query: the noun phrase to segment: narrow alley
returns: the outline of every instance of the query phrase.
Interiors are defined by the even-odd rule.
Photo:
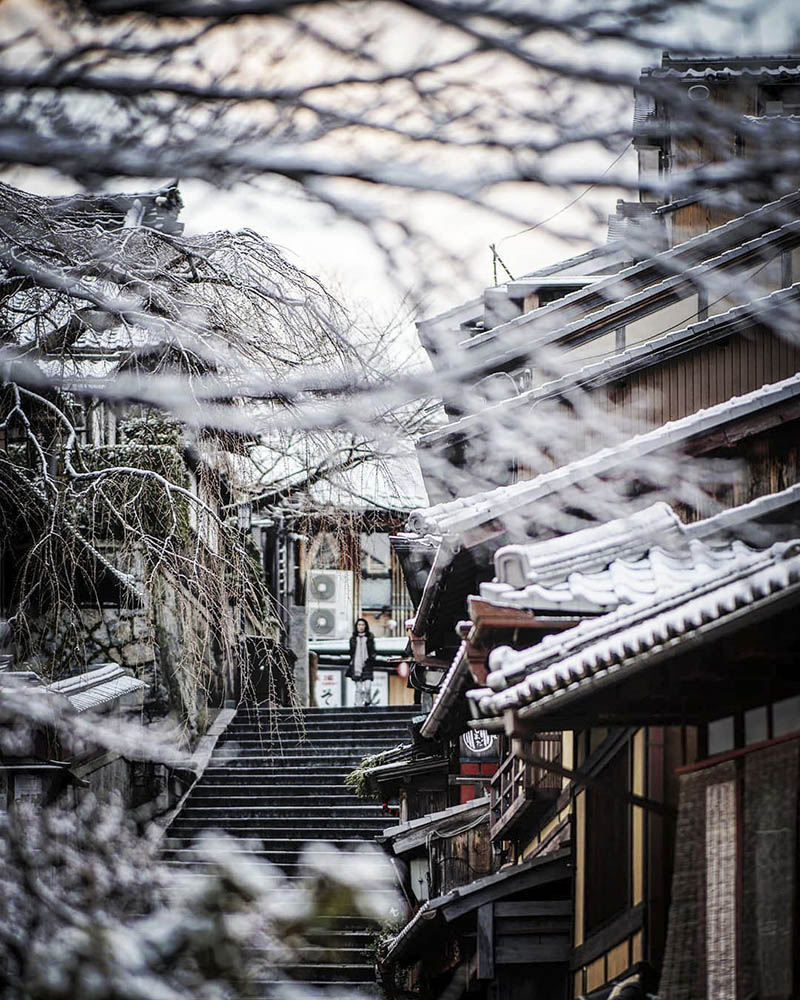
[[[329,849],[353,850],[393,823],[379,804],[360,801],[343,781],[364,757],[391,748],[407,738],[407,725],[416,710],[413,706],[369,709],[269,709],[243,705],[216,747],[209,765],[168,830],[164,854],[171,865],[188,874],[202,873],[203,863],[193,842],[205,831],[220,831],[238,838],[242,852],[278,865],[289,880],[301,878],[301,855],[307,844],[313,852],[329,854],[332,863],[338,856]],[[302,962],[287,969],[287,974],[295,981],[322,987],[331,986],[368,995],[375,989],[375,972],[369,944],[376,928],[361,916],[346,914],[327,919],[326,924],[304,950]]]

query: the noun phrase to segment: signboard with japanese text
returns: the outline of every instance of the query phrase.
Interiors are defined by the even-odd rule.
[[[388,674],[381,670],[376,670],[373,679],[370,683],[369,700],[369,704],[375,706],[387,706],[389,703],[389,683]],[[355,706],[355,684],[349,678],[345,680],[345,704],[348,706]]]
[[[462,760],[476,759],[483,761],[493,761],[499,759],[499,741],[497,737],[484,729],[470,729],[460,737],[460,755]]]
[[[318,669],[315,687],[315,697],[317,706],[323,708],[341,707],[342,703],[342,671],[334,669]]]

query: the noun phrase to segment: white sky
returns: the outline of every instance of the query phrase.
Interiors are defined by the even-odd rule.
[[[555,225],[578,238],[567,242],[542,229],[514,236],[522,227],[504,217],[432,196],[405,194],[403,207],[436,246],[409,251],[399,268],[391,266],[359,225],[335,216],[332,210],[299,200],[275,183],[219,191],[194,180],[181,183],[186,206],[183,217],[189,232],[248,226],[282,247],[293,262],[320,277],[349,304],[359,306],[383,320],[399,311],[404,287],[418,290],[426,280],[432,290],[419,310],[426,316],[475,296],[494,281],[490,243],[497,243],[501,255],[514,277],[605,241],[605,220],[622,191],[595,188],[558,216]],[[713,14],[697,5],[665,5],[665,13],[672,23],[660,28],[659,43],[718,51],[777,52],[797,49],[800,6],[796,0],[773,0],[768,4],[755,4],[750,0],[719,0]],[[508,195],[507,206],[532,226],[568,205],[582,188],[544,188],[531,185]],[[592,59],[606,59],[609,65],[635,73],[640,66],[659,62],[659,53],[656,49],[608,47],[604,51],[592,48]],[[16,170],[3,174],[9,182],[44,193],[66,193],[76,189],[76,184],[53,173]],[[599,174],[613,161],[614,153],[599,149],[573,154],[571,162],[588,173]],[[633,175],[636,160],[631,150],[613,169]],[[621,95],[622,118],[627,126],[632,112],[632,95]],[[155,186],[153,180],[108,185],[125,189]],[[729,22],[719,12],[730,12]],[[506,278],[501,268],[498,280]]]

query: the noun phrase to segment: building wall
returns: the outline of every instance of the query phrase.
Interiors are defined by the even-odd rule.
[[[557,421],[562,431],[556,449],[548,456],[539,456],[534,466],[529,454],[517,467],[515,479],[528,479],[608,445],[616,432],[619,439],[646,432],[668,421],[672,421],[794,375],[800,368],[800,347],[789,340],[761,327],[754,327],[750,333],[739,334],[629,375],[612,384],[588,390],[598,419],[587,420],[583,407],[578,413],[562,401],[548,400],[529,412],[538,422]]]
[[[609,885],[591,881],[590,855],[593,848],[615,852],[610,843],[596,844],[600,832],[592,826],[588,804],[591,786],[578,791],[572,798],[573,821],[575,832],[574,929],[572,975],[573,997],[594,990],[617,978],[635,963],[645,960],[658,970],[663,956],[675,840],[675,819],[678,797],[676,769],[697,760],[697,730],[674,727],[649,727],[632,731],[627,738],[628,760],[627,792],[663,806],[650,808],[630,802],[624,806],[628,825],[627,856],[613,858],[616,877],[628,879],[628,906],[604,924],[590,929],[586,920],[586,900],[592,893],[601,899],[609,890]],[[605,731],[593,731],[578,740],[578,759],[599,740],[601,749]],[[602,770],[595,775],[602,778]]]

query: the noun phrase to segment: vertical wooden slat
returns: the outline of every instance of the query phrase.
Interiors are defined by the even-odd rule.
[[[644,893],[644,813],[642,807],[634,806],[632,812],[633,835],[632,840],[632,904],[637,905],[642,902]],[[645,796],[644,779],[644,730],[640,729],[635,735],[633,741],[633,765],[632,788],[635,795]]]
[[[481,980],[488,980],[494,978],[495,971],[494,954],[494,903],[488,903],[479,907],[477,917],[477,978]]]
[[[584,895],[585,883],[586,849],[585,813],[586,809],[586,793],[582,791],[575,798],[576,855],[576,867],[574,883],[575,898],[574,903],[574,942],[575,948],[584,942]]]
[[[735,780],[710,785],[706,790],[706,927],[707,957],[706,978],[707,1000],[732,1000],[736,995],[736,958],[735,954],[736,932],[736,803]]]
[[[702,408],[702,376],[699,357],[695,353],[692,357],[690,366],[692,383],[691,381],[692,404],[689,412],[695,412]]]
[[[669,381],[670,385],[669,408],[669,414],[668,419],[673,420],[683,415],[680,410],[678,395],[678,368],[676,363],[672,362],[669,366]]]
[[[752,388],[759,388],[765,383],[764,372],[764,358],[763,345],[759,336],[754,336],[752,340],[754,349],[754,359],[755,363],[754,368],[755,382]]]
[[[724,379],[723,388],[724,398],[727,399],[731,397],[733,393],[733,353],[735,349],[735,345],[738,341],[738,337],[736,340],[724,344],[722,349],[724,353]]]
[[[742,390],[742,354],[746,350],[747,342],[741,338],[737,338],[733,343],[734,347],[733,354],[733,369],[732,374],[733,380],[732,391],[732,395],[736,396],[741,394]]]

